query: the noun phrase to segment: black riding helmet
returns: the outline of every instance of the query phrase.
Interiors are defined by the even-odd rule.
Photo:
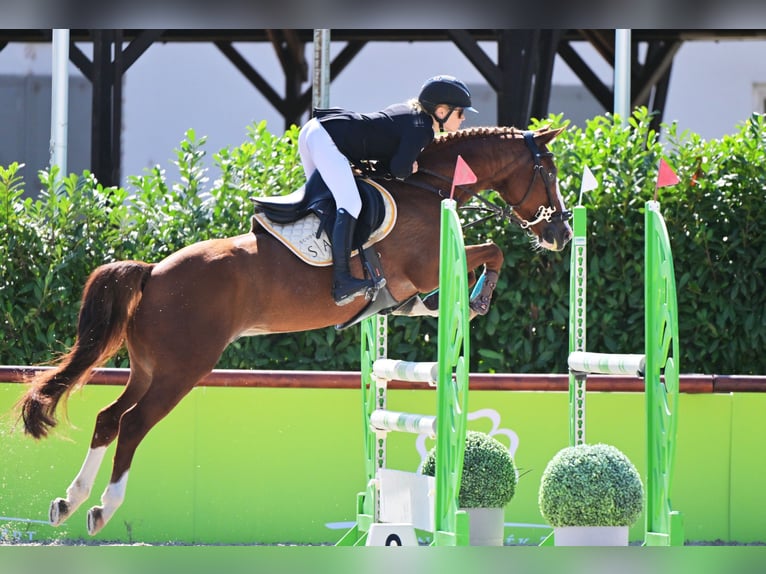
[[[464,83],[453,76],[445,75],[440,75],[431,78],[425,82],[421,89],[418,100],[425,111],[430,115],[434,115],[436,107],[440,104],[444,104],[450,107],[450,113],[442,120],[435,118],[443,131],[443,123],[447,121],[454,108],[462,108],[469,111],[478,112],[472,105],[470,92]]]

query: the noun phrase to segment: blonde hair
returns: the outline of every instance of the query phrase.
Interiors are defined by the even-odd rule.
[[[417,98],[411,98],[413,99],[409,99],[406,103],[416,111],[419,112],[425,111],[423,107]]]

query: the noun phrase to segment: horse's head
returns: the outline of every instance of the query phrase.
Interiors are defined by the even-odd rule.
[[[509,173],[496,184],[497,191],[514,211],[522,228],[529,229],[536,237],[543,248],[556,251],[562,250],[572,236],[572,230],[568,222],[572,214],[565,206],[557,184],[557,171],[552,154],[546,146],[565,128],[521,132],[527,153],[521,152],[520,165],[515,168],[509,168]]]
[[[572,231],[568,221],[571,214],[567,211],[557,185],[557,173],[552,154],[546,146],[564,129],[541,129],[534,132],[524,132],[514,128],[494,128],[473,128],[459,131],[439,138],[421,154],[420,166],[425,175],[452,174],[457,155],[461,155],[471,168],[477,177],[476,183],[458,188],[455,193],[458,204],[463,204],[475,196],[480,198],[478,191],[490,189],[497,191],[506,203],[508,208],[497,213],[513,221],[533,235],[537,244],[547,250],[561,251],[572,237]]]

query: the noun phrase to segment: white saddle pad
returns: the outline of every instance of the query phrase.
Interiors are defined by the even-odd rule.
[[[319,226],[319,218],[313,213],[295,222],[287,224],[274,223],[266,217],[264,213],[256,213],[253,217],[263,228],[287,247],[304,262],[314,266],[332,266],[331,244],[324,230],[317,238],[317,233]],[[397,216],[396,204],[388,191],[376,182],[369,180],[365,180],[379,191],[382,197],[385,210],[383,222],[371,235],[363,247],[367,248],[386,237],[394,227]],[[358,254],[358,250],[354,250],[352,257]]]

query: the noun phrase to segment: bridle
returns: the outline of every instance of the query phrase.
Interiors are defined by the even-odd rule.
[[[456,186],[470,196],[479,200],[485,206],[466,206],[462,209],[471,210],[489,210],[490,214],[463,226],[467,228],[493,218],[507,219],[515,223],[525,230],[543,221],[549,222],[568,221],[571,217],[571,212],[566,210],[558,213],[553,200],[553,182],[542,164],[542,157],[553,157],[553,152],[541,152],[534,139],[534,132],[526,130],[523,134],[525,143],[531,154],[534,162],[533,175],[525,193],[519,202],[513,205],[507,204],[503,206],[499,206],[491,202],[479,193],[464,186]],[[538,208],[533,220],[529,221],[518,215],[517,211],[529,197],[538,176],[543,180],[548,200],[548,206],[542,205]],[[431,191],[443,198],[448,197],[448,193],[440,189],[416,180],[406,179],[405,183]],[[417,172],[429,175],[441,180],[451,183],[452,178],[421,167]]]

